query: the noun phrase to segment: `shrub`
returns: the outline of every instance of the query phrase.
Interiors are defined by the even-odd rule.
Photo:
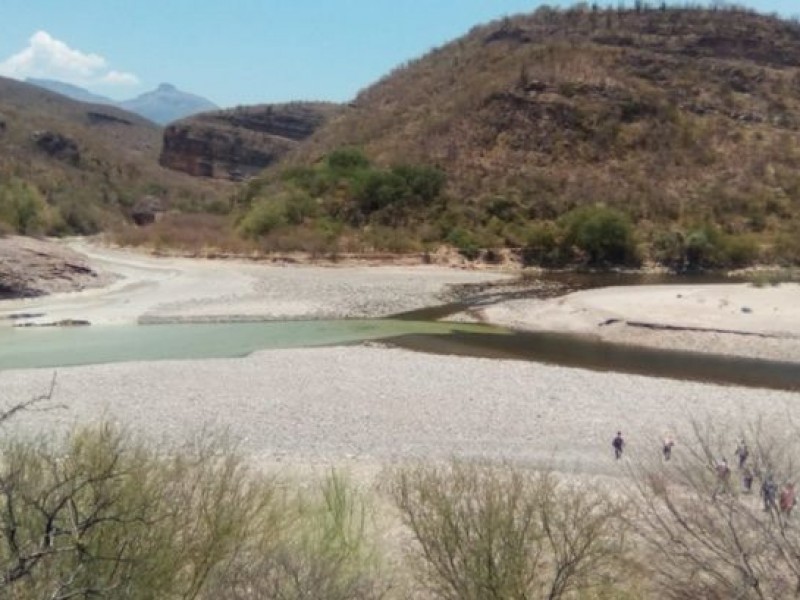
[[[689,269],[740,267],[753,263],[757,259],[759,252],[758,247],[753,238],[745,235],[727,235],[711,225],[704,225],[687,232],[685,239],[685,265]]]
[[[636,260],[635,244],[632,225],[630,219],[619,211],[600,205],[594,205],[577,208],[564,215],[559,222],[564,234],[563,244],[568,248],[576,248],[587,256],[588,263],[592,265],[611,264],[630,264]]]
[[[3,444],[3,463],[0,469],[0,559],[5,590],[14,598],[63,598],[101,596],[137,598],[195,598],[211,572],[231,557],[247,535],[249,525],[269,501],[269,488],[251,482],[236,453],[218,438],[178,450],[170,457],[160,456],[146,444],[137,443],[110,425],[76,430],[63,443],[7,441]]]
[[[687,258],[686,253],[686,241],[684,235],[681,231],[671,230],[657,233],[652,243],[652,258],[657,262],[679,272],[684,270]]]
[[[368,504],[343,475],[333,471],[319,486],[310,492],[289,492],[279,499],[269,519],[274,524],[262,528],[260,537],[238,554],[225,570],[218,573],[210,585],[206,597],[222,600],[255,600],[263,598],[280,598],[286,600],[310,598],[323,598],[327,600],[354,600],[378,598],[384,596],[386,584],[379,581],[379,562],[370,538]]]
[[[425,166],[401,165],[392,168],[391,172],[396,175],[400,176],[406,183],[411,193],[415,198],[419,204],[431,202],[440,196],[443,190],[446,180],[444,172],[437,168]]]
[[[559,258],[558,253],[558,243],[554,229],[551,225],[544,223],[534,223],[527,229],[526,242],[522,252],[522,261],[525,266],[539,265],[540,266],[551,266],[557,263]]]
[[[395,204],[401,203],[411,197],[412,192],[405,179],[396,173],[381,171],[369,171],[360,182],[355,194],[358,209],[363,215],[368,216],[375,212]]]
[[[17,178],[12,178],[0,185],[0,221],[4,222],[17,233],[29,235],[44,232],[50,220],[49,209],[38,190],[29,184]]]
[[[469,260],[474,260],[479,256],[480,250],[478,243],[474,235],[465,229],[457,227],[450,231],[446,238],[446,241],[456,247],[463,256]]]
[[[285,202],[278,200],[261,200],[255,203],[241,221],[239,225],[239,229],[245,236],[253,238],[265,235],[277,228],[287,224],[288,220]]]
[[[619,507],[598,490],[570,488],[551,474],[530,472],[506,465],[501,467],[458,462],[446,466],[405,468],[392,476],[392,495],[405,523],[411,530],[415,543],[411,551],[413,566],[425,588],[433,597],[449,600],[499,600],[533,598],[561,598],[601,581],[610,564],[621,554],[623,533]]]
[[[370,162],[361,149],[349,147],[344,147],[333,151],[327,157],[327,165],[331,170],[341,172],[350,172],[359,169],[364,169],[370,167]]]

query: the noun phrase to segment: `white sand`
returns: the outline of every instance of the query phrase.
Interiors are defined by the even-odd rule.
[[[519,329],[561,331],[592,335],[608,341],[791,361],[800,361],[800,285],[794,284],[758,288],[747,284],[722,284],[718,285],[679,285],[615,287],[576,292],[563,297],[545,300],[511,300],[487,307],[478,312],[482,320]],[[656,330],[645,328],[641,324],[687,328],[687,331]]]

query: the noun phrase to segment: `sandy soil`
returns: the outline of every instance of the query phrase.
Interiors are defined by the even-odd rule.
[[[604,288],[573,293],[561,298],[542,300],[511,300],[483,308],[475,314],[480,320],[524,330],[546,330],[571,332],[596,336],[607,341],[790,361],[800,362],[800,285],[794,284],[758,288],[748,284],[722,284],[718,285],[671,285]]]
[[[306,319],[383,316],[443,303],[449,300],[448,288],[449,284],[472,283],[510,277],[492,272],[477,272],[433,266],[399,267],[357,267],[279,266],[233,261],[153,257],[131,251],[107,249],[77,242],[72,246],[87,256],[93,267],[118,277],[113,284],[104,288],[32,299],[0,301],[0,325],[8,315],[23,313],[41,315],[25,319],[16,319],[16,323],[46,323],[69,319],[86,320],[93,324],[121,324],[139,322],[209,321],[239,319]]]

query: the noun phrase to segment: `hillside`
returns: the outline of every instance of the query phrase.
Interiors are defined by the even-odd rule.
[[[736,9],[717,10],[672,8],[628,10],[579,8],[561,11],[543,7],[536,12],[477,27],[467,35],[399,68],[359,94],[348,110],[322,128],[281,165],[305,170],[339,147],[354,146],[377,167],[405,164],[438,167],[447,178],[442,197],[394,219],[362,209],[349,225],[386,224],[405,227],[407,235],[418,240],[452,239],[455,228],[469,233],[475,245],[523,245],[543,233],[530,225],[549,226],[570,210],[599,202],[622,211],[635,223],[637,243],[647,246],[680,244],[698,230],[710,244],[716,236],[738,236],[740,251],[800,260],[800,28],[799,24]],[[328,215],[351,214],[357,192],[341,203],[322,201]],[[264,186],[276,180],[277,169],[266,174]],[[245,203],[264,195],[255,188]]]
[[[295,102],[286,104],[249,106],[209,112],[186,118],[171,124],[165,129],[160,162],[163,166],[197,176],[237,180],[254,175],[279,160],[299,143],[309,137],[333,115],[341,110],[340,105],[328,103]]]
[[[199,182],[191,177],[164,169],[157,164],[162,132],[158,126],[134,114],[109,106],[77,102],[35,86],[0,77],[0,229],[13,230],[23,233],[88,233],[125,220],[143,198],[152,203],[156,199],[163,208],[204,209],[217,206],[230,189],[221,184]]]

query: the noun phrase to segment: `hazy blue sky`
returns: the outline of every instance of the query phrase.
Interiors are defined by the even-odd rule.
[[[118,99],[131,97],[166,81],[224,106],[303,99],[346,100],[396,66],[468,31],[473,26],[506,15],[532,11],[541,3],[526,0],[312,0],[172,0],[0,0],[0,74],[21,79],[30,76],[64,80]],[[798,0],[756,0],[747,4],[758,10],[792,16],[800,12]],[[549,2],[563,7],[573,3]]]

